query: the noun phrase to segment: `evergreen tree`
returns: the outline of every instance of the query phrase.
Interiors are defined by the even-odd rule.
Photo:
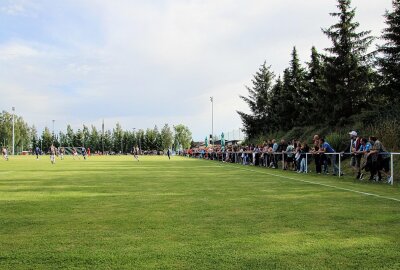
[[[292,58],[290,64],[290,87],[293,88],[290,92],[292,92],[293,96],[293,104],[292,106],[293,110],[291,115],[292,117],[291,121],[292,127],[298,125],[305,125],[307,120],[310,97],[309,91],[306,79],[306,72],[300,63],[296,47],[294,47],[292,53]]]
[[[116,122],[116,126],[113,130],[112,136],[113,140],[113,151],[117,153],[118,153],[123,151],[123,134],[124,132],[120,124]]]
[[[74,140],[75,136],[74,132],[71,126],[68,123],[67,127],[66,140],[67,144],[62,146],[66,146],[70,147],[75,146],[74,144]]]
[[[393,10],[390,12],[386,11],[385,17],[387,26],[383,32],[382,39],[386,42],[378,48],[380,55],[377,60],[379,71],[382,78],[380,87],[379,88],[380,92],[385,98],[385,104],[394,104],[399,107],[400,97],[400,32],[400,0],[393,0]]]
[[[248,114],[243,112],[238,112],[243,121],[244,131],[247,135],[247,137],[251,139],[268,132],[268,125],[267,127],[266,122],[268,115],[269,97],[269,93],[272,87],[273,80],[274,76],[273,72],[270,71],[270,67],[266,67],[266,62],[264,62],[254,76],[252,80],[252,87],[246,87],[249,93],[249,97],[240,96],[248,105],[252,114]]]
[[[92,151],[102,151],[101,138],[101,136],[98,131],[96,127],[92,125],[91,128],[90,136],[89,140],[89,144],[88,146],[91,150]]]
[[[320,55],[314,46],[313,46],[311,50],[311,60],[308,64],[308,73],[306,78],[308,82],[309,99],[308,103],[309,105],[307,110],[308,114],[307,123],[312,125],[324,122],[328,120],[326,116],[328,113],[325,106],[321,106],[321,104],[326,104],[330,101],[326,99],[326,88],[324,69],[322,60]]]
[[[333,44],[331,48],[327,48],[328,55],[324,57],[326,67],[325,74],[327,81],[327,96],[329,102],[320,105],[325,107],[330,114],[329,119],[329,124],[342,123],[347,121],[349,117],[361,111],[361,109],[366,107],[366,99],[368,94],[371,89],[372,77],[372,72],[369,64],[370,56],[367,51],[373,39],[370,35],[370,31],[365,31],[357,32],[360,23],[354,21],[355,13],[355,9],[351,9],[351,0],[338,0],[338,6],[339,11],[335,13],[331,13],[331,16],[339,18],[339,21],[327,29],[323,29],[323,33],[331,40]]]
[[[269,102],[270,104],[267,109],[267,112],[268,116],[267,121],[268,131],[273,132],[273,131],[277,131],[281,129],[282,118],[283,114],[284,104],[281,103],[281,97],[283,90],[283,83],[281,77],[278,77],[278,78],[275,83],[270,92],[270,98]]]
[[[83,145],[83,133],[79,128],[78,130],[74,135],[72,142],[72,145],[75,147],[82,147]]]
[[[44,131],[43,129],[41,140],[42,140],[42,150],[46,152],[49,151],[50,147],[52,144],[53,138],[52,134],[49,129],[50,128],[45,127]]]
[[[35,126],[33,125],[30,130],[31,132],[30,131],[31,141],[31,149],[35,149],[38,145],[39,146],[38,142],[39,142],[37,130]]]
[[[89,128],[85,125],[83,125],[82,136],[82,146],[85,146],[83,147],[87,148],[89,147],[90,139],[90,133]]]

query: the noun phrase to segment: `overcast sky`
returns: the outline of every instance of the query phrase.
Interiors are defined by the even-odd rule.
[[[101,126],[101,121],[105,118],[106,127],[111,129],[116,122],[120,122],[125,129],[153,127],[156,123],[160,128],[165,122],[171,125],[182,123],[190,127],[196,140],[201,140],[211,132],[211,105],[209,97],[214,96],[215,103],[214,128],[216,134],[240,128],[242,123],[235,110],[248,110],[238,95],[247,95],[244,85],[250,85],[252,76],[265,60],[277,75],[288,66],[292,47],[297,46],[302,62],[309,60],[311,46],[315,45],[319,51],[330,46],[329,40],[322,34],[321,29],[331,26],[334,21],[327,13],[336,11],[336,0],[248,0],[244,1],[212,0],[0,0],[0,110],[9,110],[15,105],[17,113],[40,130],[46,125],[51,127],[52,119],[56,120],[56,131],[65,129],[68,123],[76,129],[81,128],[83,124]],[[384,11],[391,8],[391,0],[353,0],[353,6],[357,8],[356,20],[361,23],[361,30],[372,30],[373,36],[379,36],[384,26]]]

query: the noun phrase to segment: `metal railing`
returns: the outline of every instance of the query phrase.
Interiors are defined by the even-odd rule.
[[[190,154],[191,157],[202,158],[224,162],[227,161],[233,163],[245,165],[255,165],[263,167],[270,167],[279,168],[279,164],[283,164],[281,166],[282,170],[286,170],[287,154],[287,152],[256,152],[252,151],[234,152],[219,152],[199,151],[195,151]],[[343,168],[342,163],[343,159],[347,158],[352,155],[349,153],[338,153],[302,153],[301,154],[305,160],[305,173],[309,173],[310,156],[313,157],[317,155],[321,158],[323,156],[338,156],[337,163],[337,170],[336,167],[336,159],[331,158],[331,165],[333,168],[333,173],[337,175],[339,178],[343,176]],[[388,152],[384,153],[378,153],[378,155],[390,155],[390,179],[389,184],[394,185],[394,156],[400,156],[400,153],[395,153]],[[291,156],[294,160],[296,152],[291,152]],[[262,164],[257,163],[257,158],[259,163],[262,159]],[[326,158],[323,162],[327,162]],[[324,166],[329,167],[325,163]],[[324,168],[326,173],[327,168]]]

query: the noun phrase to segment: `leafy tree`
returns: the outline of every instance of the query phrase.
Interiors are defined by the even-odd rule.
[[[165,124],[161,131],[161,136],[162,146],[162,150],[165,150],[171,148],[173,143],[174,138],[173,133],[168,125],[169,124]]]
[[[354,114],[360,112],[361,109],[366,107],[366,95],[371,90],[373,77],[370,65],[371,55],[367,51],[373,39],[370,35],[370,31],[365,31],[357,32],[360,23],[354,21],[355,13],[355,9],[351,9],[351,0],[338,0],[338,6],[339,11],[330,15],[338,18],[338,22],[327,29],[323,29],[323,33],[332,41],[332,47],[326,49],[328,55],[324,56],[324,61],[326,66],[325,75],[327,82],[327,97],[329,102],[320,106],[325,106],[326,110],[329,114],[329,124],[345,123]]]
[[[174,140],[175,142],[175,148],[178,149],[180,145],[183,149],[188,149],[190,146],[192,139],[192,134],[189,129],[189,128],[181,124],[180,125],[174,126],[175,136]]]

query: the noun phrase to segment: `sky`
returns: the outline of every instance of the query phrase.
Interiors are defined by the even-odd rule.
[[[320,30],[331,25],[336,21],[328,13],[336,11],[336,0],[328,0],[138,0],[0,0],[0,109],[9,111],[15,105],[16,113],[41,130],[47,125],[50,129],[55,119],[55,131],[64,131],[68,123],[75,129],[82,128],[82,124],[100,127],[104,118],[106,128],[112,129],[118,121],[125,130],[153,128],[156,124],[160,129],[166,122],[170,125],[185,124],[192,130],[194,140],[203,140],[206,135],[211,133],[212,120],[210,96],[214,96],[214,134],[226,133],[241,128],[241,121],[236,111],[248,111],[247,105],[238,97],[247,94],[246,85],[251,86],[252,76],[265,61],[278,76],[288,66],[293,45],[297,47],[302,63],[308,62],[312,45],[320,51],[332,45]],[[373,35],[378,37],[385,26],[383,14],[391,8],[391,0],[353,0],[352,5],[357,8],[356,19],[360,24],[360,30],[371,30]]]

